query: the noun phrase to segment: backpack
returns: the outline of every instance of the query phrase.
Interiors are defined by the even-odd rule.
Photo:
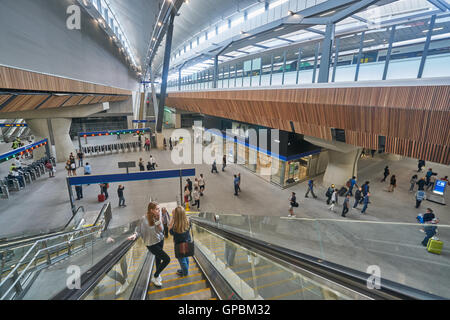
[[[332,192],[329,187],[328,190],[327,190],[325,195],[328,197],[332,196]]]

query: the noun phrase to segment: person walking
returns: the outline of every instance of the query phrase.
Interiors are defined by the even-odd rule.
[[[101,185],[100,183],[101,193],[102,194],[106,195],[105,196],[105,200],[107,200],[109,196],[108,192],[109,184],[107,183],[102,183]]]
[[[150,140],[151,139],[147,138],[145,140],[144,146],[146,151],[150,151]]]
[[[325,194],[327,198],[327,202],[326,200],[327,205],[329,205],[331,201],[331,198],[333,194],[335,187],[335,186],[333,183],[327,190],[326,194]]]
[[[425,177],[422,177],[417,183],[418,187],[418,191],[419,190],[425,191],[424,190],[426,183]]]
[[[241,184],[241,175],[239,172],[237,176],[238,178],[238,191],[240,194],[241,190],[240,186]]]
[[[71,164],[74,163],[75,164],[76,163],[75,158],[72,152],[71,152],[69,156],[69,160]]]
[[[225,170],[225,168],[227,164],[226,154],[225,156],[224,154],[223,159],[222,168],[222,172],[226,171]]]
[[[51,162],[52,161],[46,160],[45,162],[45,166],[49,173],[49,176],[50,178],[55,177],[55,174],[53,166]]]
[[[364,204],[363,208],[361,212],[361,214],[365,214],[366,211],[368,207],[369,201],[370,193],[368,193],[364,196],[363,200],[363,204]]]
[[[164,250],[164,239],[163,226],[161,218],[159,205],[155,202],[151,202],[148,206],[146,215],[142,219],[134,234],[127,239],[133,241],[137,239],[137,237],[142,237],[147,248],[155,257],[156,270],[151,280],[154,285],[158,287],[162,287],[162,278],[160,275],[170,262],[170,257]]]
[[[71,162],[70,166],[71,170],[72,176],[77,176],[76,169],[77,169],[76,164],[75,162]]]
[[[389,187],[388,192],[393,192],[396,187],[396,176],[394,175],[392,175],[390,180],[390,184]]]
[[[435,184],[437,179],[435,175],[432,175],[429,180],[429,182],[426,188],[427,192],[428,191],[431,189],[432,191]]]
[[[215,159],[212,165],[211,173],[215,173],[214,172],[218,173],[216,161]]]
[[[422,190],[418,190],[416,193],[416,206],[414,207],[419,208],[421,204],[421,203],[425,198],[426,200],[426,195],[424,191]]]
[[[81,149],[77,152],[78,164],[78,166],[81,167],[83,167],[83,163],[84,155]]]
[[[157,167],[156,163],[156,160],[154,159],[152,155],[150,155],[150,159],[149,159],[151,166],[151,170],[156,170],[156,165]]]
[[[330,205],[329,210],[334,211],[332,212],[336,212],[334,210],[335,206],[338,202],[338,189],[334,189],[334,190],[331,197],[331,207]]]
[[[428,243],[429,239],[430,239],[436,235],[437,231],[437,225],[439,221],[437,218],[433,218],[429,223],[427,223],[423,230],[424,231],[426,235],[422,242],[422,245],[426,247],[428,246]]]
[[[416,172],[420,172],[422,171],[422,167],[426,166],[425,165],[425,161],[423,160],[419,160],[418,163],[418,171]]]
[[[171,152],[173,149],[173,145],[171,137],[169,139],[169,145]]]
[[[200,177],[198,181],[200,192],[200,196],[204,196],[203,195],[205,188],[205,181],[202,173],[201,175],[200,173]]]
[[[197,210],[199,210],[200,204],[200,195],[198,186],[194,187],[193,195],[194,201],[195,201],[194,206],[197,205]]]
[[[362,187],[360,187],[356,190],[355,194],[354,199],[355,197],[355,202],[353,206],[353,208],[357,208],[358,204],[362,202],[363,198],[362,189]]]
[[[77,197],[76,201],[77,200],[79,200],[83,199],[83,194],[82,185],[75,185],[75,189]]]
[[[192,202],[192,200],[193,184],[191,180],[190,179],[189,177],[187,180],[186,180],[189,192],[189,201]]]
[[[120,185],[119,184],[117,191],[118,196],[119,200],[119,207],[126,207],[125,200],[123,192],[125,188],[124,186]]]
[[[343,205],[342,217],[346,217],[347,212],[348,214],[350,203],[350,194],[347,193],[344,200]]]
[[[356,179],[356,176],[353,176],[347,183],[348,189],[349,187],[348,194],[351,196],[353,196],[353,189],[356,184],[357,189],[358,187]]]
[[[426,183],[427,187],[430,183],[430,181],[432,176],[436,176],[437,174],[438,173],[434,173],[432,170],[432,168],[429,168],[429,169],[426,174]]]
[[[161,218],[164,228],[164,235],[166,239],[168,238],[169,234],[169,225],[171,218],[170,214],[169,213],[165,207],[164,206],[161,210],[161,214],[162,220]]]
[[[186,185],[184,189],[184,198],[185,208],[188,205],[189,201],[189,197],[190,193],[188,187],[188,185]]]
[[[366,181],[362,187],[362,192],[364,196],[368,194],[369,192],[369,183],[371,182],[367,181]]]
[[[69,177],[73,175],[72,174],[71,164],[70,160],[67,160],[65,167],[66,171],[67,169],[67,174]]]
[[[238,196],[239,185],[237,184],[239,184],[239,180],[237,176],[238,175],[234,175],[234,189],[235,191],[234,195],[237,196]]]
[[[294,207],[298,207],[298,204],[296,200],[296,193],[294,192],[292,192],[290,199],[290,206],[289,213],[288,217],[295,217],[296,215],[294,213]]]
[[[138,165],[140,170],[141,171],[145,171],[145,169],[144,162],[142,158],[140,158],[139,161]]]
[[[409,192],[413,192],[418,179],[418,177],[416,174],[412,176],[410,180],[410,187]]]
[[[173,210],[172,214],[172,218],[169,224],[170,233],[173,237],[174,245],[175,249],[178,244],[192,241],[190,233],[191,231],[191,224],[188,218],[184,209],[180,206],[179,206]],[[178,259],[181,269],[177,269],[177,275],[184,277],[188,276],[189,272],[189,257],[182,257]]]
[[[384,174],[383,172],[384,177],[381,181],[381,182],[385,182],[387,177],[388,177],[390,173],[389,168],[387,165],[384,169]]]
[[[308,197],[309,192],[311,192],[311,193],[316,200],[317,196],[315,195],[313,190],[314,186],[314,179],[313,181],[312,179],[308,181],[308,189],[305,195],[305,198],[309,198]]]

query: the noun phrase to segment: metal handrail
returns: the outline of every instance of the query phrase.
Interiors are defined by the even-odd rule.
[[[75,212],[74,212],[72,216],[65,226],[64,226],[62,230],[65,230],[70,224],[75,217],[78,213],[80,209],[81,209],[84,214],[85,212],[85,208],[82,206],[81,206],[77,208]]]
[[[76,240],[82,239],[95,233],[103,228],[103,223],[102,225],[90,227],[85,229],[73,231],[65,234],[43,239],[36,241],[23,257],[21,259],[10,273],[0,283],[1,288],[18,270],[22,265],[24,261],[38,245],[48,241],[57,239],[63,237],[67,238],[71,235],[73,236],[77,234],[82,233],[89,231],[90,232],[82,236],[68,240],[44,249],[40,249],[33,257],[24,270],[22,271],[14,282],[0,299],[0,300],[4,299],[11,290],[18,282],[36,259],[37,256],[43,251],[47,251],[53,248],[59,247],[64,244],[69,244]]]

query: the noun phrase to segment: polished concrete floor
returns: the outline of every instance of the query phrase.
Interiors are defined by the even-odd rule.
[[[93,174],[122,173],[126,169],[119,169],[117,163],[121,161],[147,161],[151,153],[158,163],[158,170],[195,167],[197,176],[203,172],[206,183],[205,195],[201,198],[200,211],[235,214],[266,216],[287,216],[289,207],[289,198],[292,191],[296,192],[301,207],[295,209],[296,217],[327,219],[339,219],[415,223],[417,214],[430,207],[440,219],[441,225],[450,224],[450,211],[448,207],[427,201],[422,202],[422,208],[416,209],[414,194],[409,192],[409,180],[416,170],[416,159],[405,159],[398,161],[386,160],[382,157],[359,160],[358,182],[371,181],[371,203],[365,215],[361,215],[359,209],[350,211],[345,219],[341,217],[342,203],[341,198],[334,214],[327,208],[325,193],[327,186],[321,186],[321,176],[316,178],[317,187],[316,192],[318,198],[303,198],[307,188],[306,182],[284,189],[269,183],[240,165],[229,164],[223,173],[219,168],[219,174],[212,174],[209,165],[173,165],[169,151],[152,150],[151,152],[132,152],[88,157],[84,162],[90,162]],[[56,178],[42,177],[20,192],[12,192],[9,200],[0,200],[0,236],[55,227],[59,226],[70,218],[70,208],[66,182],[66,173],[62,163],[57,165]],[[124,183],[127,208],[118,208],[117,184],[111,184],[109,192],[114,211],[114,225],[137,219],[145,213],[147,203],[151,198],[161,202],[177,201],[180,188],[178,179],[156,180]],[[86,211],[100,210],[102,205],[96,201],[101,188],[97,185],[83,186],[84,199],[75,202],[77,206],[83,206]],[[396,174],[398,186],[393,193],[387,192],[388,183],[380,183],[384,165],[389,165],[392,173]],[[427,168],[432,167],[439,177],[450,174],[450,167],[441,165],[428,163]],[[241,187],[242,191],[238,197],[234,196],[233,177],[237,173],[242,173]],[[89,138],[89,144],[113,143],[118,141],[114,137]],[[0,164],[2,176],[10,163]],[[119,141],[137,141],[135,137],[129,136]],[[168,130],[164,133],[168,138],[172,132]],[[79,175],[83,174],[83,168],[77,170]],[[448,192],[445,200],[450,203]],[[130,171],[138,171],[137,167]]]

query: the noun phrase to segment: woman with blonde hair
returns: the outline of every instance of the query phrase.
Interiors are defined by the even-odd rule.
[[[128,240],[134,240],[138,237],[142,237],[144,242],[148,249],[155,257],[156,271],[151,280],[157,287],[162,287],[162,279],[160,275],[169,263],[171,259],[163,249],[164,245],[164,238],[163,225],[161,219],[159,205],[155,202],[151,202],[148,206],[147,214],[142,219],[134,235],[130,236]]]
[[[173,210],[171,220],[169,226],[170,233],[173,237],[175,248],[179,244],[185,242],[191,242],[190,230],[191,228],[190,222],[187,216],[183,207],[179,206]],[[183,257],[178,259],[181,269],[177,270],[177,274],[180,276],[187,276],[189,272],[189,257]]]

